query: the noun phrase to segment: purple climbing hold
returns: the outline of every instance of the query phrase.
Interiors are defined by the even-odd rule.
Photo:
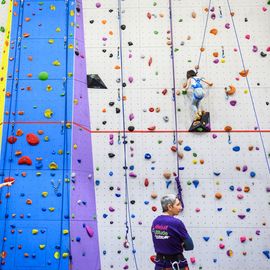
[[[243,219],[247,216],[243,214],[239,214],[238,217],[241,219]]]
[[[245,164],[242,169],[242,172],[246,172],[248,168]]]
[[[129,82],[132,83],[134,79],[133,78],[131,75],[128,79]]]
[[[132,112],[129,116],[129,120],[132,121],[135,117],[133,113]]]
[[[216,139],[217,137],[216,133],[215,135],[214,133],[212,136],[213,139]]]
[[[116,210],[111,206],[110,205],[109,210],[110,212],[114,212]]]
[[[253,46],[252,52],[253,50],[253,52],[257,52],[258,51],[258,47],[254,45]]]
[[[236,106],[237,102],[236,100],[231,100],[230,103],[231,106]]]
[[[134,172],[130,172],[132,173],[129,173],[129,176],[133,178],[136,178],[137,176]]]
[[[96,5],[97,8],[100,8],[101,7],[101,3],[97,2]]]
[[[93,237],[94,233],[94,231],[91,227],[87,225],[85,228],[86,228],[86,231],[89,237]]]

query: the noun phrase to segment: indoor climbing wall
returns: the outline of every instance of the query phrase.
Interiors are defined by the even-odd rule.
[[[268,117],[270,97],[268,76],[270,44],[270,6],[267,0],[228,1],[214,0],[116,0],[84,1],[83,5],[87,74],[97,74],[108,89],[89,87],[89,97],[92,141],[101,269],[154,269],[149,257],[154,254],[150,229],[153,219],[161,213],[160,198],[167,193],[180,193],[186,208],[180,217],[186,225],[194,241],[195,249],[185,253],[191,269],[254,269],[267,270],[270,264],[269,195],[270,190],[269,165],[270,142]],[[192,121],[189,96],[182,90],[187,70],[192,69],[199,64],[199,75],[214,83],[212,88],[207,89],[207,96],[203,102],[204,110],[210,112],[211,133],[188,133]]]
[[[1,160],[1,182],[14,182],[11,187],[5,187],[0,190],[0,226],[1,262],[0,269],[7,270],[24,269],[68,269],[74,258],[78,268],[82,269],[75,253],[71,258],[71,252],[74,248],[74,243],[83,240],[87,232],[93,237],[93,228],[86,224],[90,217],[86,217],[83,222],[79,211],[73,202],[76,198],[75,177],[78,166],[74,164],[72,158],[73,152],[71,136],[79,140],[81,135],[73,133],[72,124],[73,109],[74,81],[78,73],[73,64],[79,62],[74,60],[75,26],[75,2],[71,1],[12,1],[12,21],[8,61],[7,82],[6,87],[2,89],[5,97],[3,126]],[[89,260],[90,253],[84,252],[84,257],[81,261]],[[74,167],[74,173],[70,172]]]

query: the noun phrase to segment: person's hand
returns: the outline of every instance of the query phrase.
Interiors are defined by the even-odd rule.
[[[12,182],[8,182],[7,181],[6,186],[10,186],[9,187],[13,185],[14,181],[14,179]]]
[[[211,87],[213,86],[213,83],[211,83],[207,84]]]
[[[199,70],[199,65],[196,65],[195,68],[196,71]]]

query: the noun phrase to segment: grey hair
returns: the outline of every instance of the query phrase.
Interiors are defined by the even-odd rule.
[[[161,204],[163,212],[169,211],[168,210],[168,205],[174,205],[176,201],[176,199],[178,199],[176,195],[174,194],[168,194],[166,195],[161,198]]]

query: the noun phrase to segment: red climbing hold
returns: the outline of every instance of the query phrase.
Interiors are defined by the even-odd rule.
[[[26,165],[32,165],[32,159],[31,161],[30,157],[26,156],[23,156],[18,160],[18,164],[21,165],[25,164]]]
[[[39,140],[38,136],[34,135],[36,134],[30,133],[26,135],[26,139],[29,144],[34,146],[35,145],[39,144],[40,141]]]
[[[5,183],[10,182],[16,181],[15,180],[15,178],[13,177],[5,177],[4,180]]]
[[[144,181],[144,186],[147,187],[148,187],[149,183],[149,181],[147,177]]]
[[[18,139],[14,136],[9,136],[8,139],[7,139],[10,144],[14,144],[17,140]]]
[[[152,57],[150,57],[148,61],[148,66],[150,67],[152,64]]]

